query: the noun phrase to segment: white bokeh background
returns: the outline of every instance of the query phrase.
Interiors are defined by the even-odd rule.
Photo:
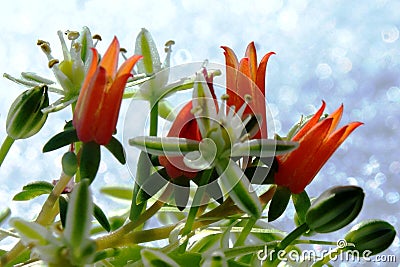
[[[309,195],[317,195],[321,190],[333,185],[353,184],[362,186],[366,193],[365,205],[359,219],[376,218],[387,220],[399,231],[400,219],[400,158],[398,153],[400,141],[400,61],[399,18],[400,2],[387,0],[349,1],[342,0],[314,1],[299,0],[295,1],[272,0],[268,1],[117,1],[94,0],[80,1],[2,1],[0,13],[0,72],[18,76],[21,71],[33,71],[48,77],[53,77],[47,66],[47,59],[36,44],[37,38],[50,41],[55,57],[62,57],[56,30],[79,30],[85,25],[104,39],[98,46],[101,52],[108,46],[113,36],[117,36],[130,55],[133,51],[136,36],[143,26],[150,31],[162,52],[165,41],[172,39],[177,43],[173,48],[172,65],[207,59],[213,62],[224,63],[221,45],[226,45],[234,49],[238,56],[242,56],[247,44],[254,40],[260,56],[270,51],[274,51],[278,54],[271,58],[268,68],[267,97],[275,119],[275,126],[279,133],[285,134],[301,115],[314,112],[323,98],[327,103],[327,111],[331,112],[344,102],[345,109],[342,122],[361,121],[366,123],[351,135],[326,165],[308,188]],[[51,115],[43,130],[33,138],[16,142],[0,170],[0,186],[1,208],[11,207],[14,215],[30,219],[39,210],[41,201],[14,204],[11,200],[24,184],[32,181],[57,179],[60,169],[60,156],[62,151],[41,154],[42,145],[53,135],[61,130],[65,120],[71,119],[69,110]],[[127,169],[118,165],[104,152],[104,160],[100,169],[100,175],[95,182],[95,189],[107,184],[131,184],[132,180]],[[0,81],[0,141],[5,139],[5,121],[9,107],[14,99],[24,89],[2,77]],[[275,224],[282,224],[287,231],[294,226],[289,218],[294,214],[292,208]],[[386,253],[400,255],[399,238]],[[102,198],[95,191],[98,204],[107,205],[109,201]],[[127,108],[128,101],[122,108],[122,119]],[[123,118],[118,127],[122,129]]]

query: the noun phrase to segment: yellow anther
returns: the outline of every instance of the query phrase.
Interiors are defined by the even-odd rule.
[[[51,68],[56,64],[60,63],[59,62],[59,60],[55,59],[53,59],[48,62],[48,67]]]
[[[68,39],[71,40],[75,40],[80,36],[79,32],[75,31],[69,31],[69,30],[64,33],[66,34]]]

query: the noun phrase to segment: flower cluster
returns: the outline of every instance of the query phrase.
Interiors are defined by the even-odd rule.
[[[362,208],[365,195],[361,187],[348,185],[328,188],[311,201],[306,188],[336,150],[362,122],[352,122],[338,128],[343,112],[343,104],[330,115],[324,115],[325,101],[316,113],[301,119],[285,137],[268,136],[268,127],[266,84],[267,63],[274,52],[266,53],[259,62],[254,41],[248,45],[244,57],[239,60],[231,48],[222,45],[225,62],[225,70],[210,69],[206,62],[190,75],[174,80],[170,63],[173,41],[167,41],[165,45],[166,58],[162,64],[155,41],[146,29],[142,29],[137,37],[133,56],[125,57],[126,50],[121,47],[116,36],[102,55],[95,46],[100,36],[92,36],[85,26],[81,32],[71,31],[65,33],[72,46],[68,49],[62,32],[58,31],[64,56],[61,62],[53,57],[49,42],[39,40],[38,44],[47,57],[57,83],[32,72],[23,72],[19,79],[5,73],[6,78],[28,87],[13,103],[7,117],[7,136],[0,150],[0,167],[15,140],[28,138],[38,133],[47,121],[48,114],[71,105],[72,111],[61,131],[48,140],[43,147],[44,153],[58,149],[66,149],[61,161],[60,177],[52,182],[39,181],[28,184],[14,197],[14,201],[27,201],[42,195],[48,195],[39,214],[33,222],[18,217],[8,220],[11,212],[8,208],[0,213],[0,223],[6,222],[12,229],[1,229],[2,238],[15,238],[19,240],[11,250],[2,252],[1,267],[16,264],[46,264],[50,266],[162,266],[256,266],[265,261],[268,266],[277,266],[288,259],[290,252],[299,250],[295,244],[322,244],[314,239],[300,241],[299,237],[338,231],[355,220]],[[128,146],[141,150],[135,166],[135,182],[129,187],[102,187],[102,195],[130,201],[130,206],[115,215],[109,216],[96,204],[92,194],[94,180],[103,174],[98,172],[101,161],[101,146],[105,147],[121,164],[125,164],[128,149],[119,142],[116,134],[122,99],[148,102],[150,108],[149,119],[149,133],[143,136],[135,136],[128,131]],[[391,245],[396,235],[394,227],[383,220],[370,220],[357,224],[342,239],[347,245],[340,244],[327,255],[315,261],[313,266],[322,266],[339,254],[350,250],[370,256],[382,252]],[[291,199],[295,207],[294,228],[289,234],[279,230],[280,226],[275,220],[284,214]],[[192,90],[192,95],[176,115],[167,99],[182,90]],[[224,71],[226,75],[226,87],[220,96],[214,79]],[[172,124],[166,136],[159,135],[159,123],[160,119],[171,120]],[[50,105],[49,96],[52,92],[62,96]],[[272,249],[261,258],[257,258],[267,246]],[[336,241],[323,241],[325,245],[336,246]],[[166,245],[148,242],[168,240]],[[119,66],[119,57],[122,51],[124,62]],[[153,218],[157,223],[148,223]]]

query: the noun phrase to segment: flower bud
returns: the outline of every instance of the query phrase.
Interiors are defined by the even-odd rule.
[[[62,158],[62,166],[63,172],[67,175],[72,177],[76,173],[78,166],[77,156],[73,152],[69,151],[64,154]]]
[[[306,214],[306,222],[310,229],[319,233],[326,233],[335,231],[347,225],[357,217],[362,207],[364,196],[362,188],[354,186],[337,186],[329,189],[319,196],[312,204]]]
[[[355,225],[345,237],[346,241],[355,245],[355,247],[350,249],[355,249],[362,253],[367,250],[371,252],[371,256],[379,253],[387,249],[391,244],[396,236],[396,232],[393,226],[388,223],[384,221],[378,220],[368,220]]]
[[[37,133],[42,127],[47,119],[47,114],[42,113],[42,109],[49,105],[48,90],[47,86],[38,86],[31,89],[27,90],[17,97],[10,108],[7,118],[6,125],[7,134],[15,140],[27,138]]]

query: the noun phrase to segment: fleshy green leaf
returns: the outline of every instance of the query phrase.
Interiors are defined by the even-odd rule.
[[[93,142],[88,142],[90,143],[83,143],[81,150],[80,167],[80,177],[83,179],[89,179],[90,183],[95,179],[99,167],[101,155],[100,152],[100,147],[97,143]]]
[[[50,183],[43,181],[38,181],[26,185],[23,187],[23,191],[15,195],[13,199],[15,201],[23,201],[30,200],[44,194],[50,194],[54,186]]]
[[[47,142],[43,148],[43,153],[55,150],[75,142],[79,141],[79,139],[77,135],[76,130],[72,128],[73,129],[68,129],[54,136]]]
[[[167,177],[167,174],[165,169],[161,169],[156,172],[155,172],[147,178],[141,186],[136,198],[136,204],[139,204],[149,199],[153,196],[166,185],[168,181],[165,177]]]
[[[180,179],[179,177],[174,180],[174,183],[180,186],[178,190],[177,187],[174,191],[174,195],[175,203],[176,207],[181,211],[185,209],[189,199],[190,190],[190,186],[189,182],[191,182],[185,177],[182,178],[184,179]]]
[[[134,187],[132,200],[131,203],[131,208],[129,218],[132,221],[136,220],[140,215],[144,209],[146,205],[146,201],[139,204],[136,203],[136,197],[140,190],[140,186],[145,182],[150,175],[150,172],[152,167],[152,163],[149,155],[146,153],[142,151],[139,156],[137,167],[137,171],[136,174]]]
[[[17,231],[21,238],[24,243],[29,244],[41,245],[42,246],[48,244],[49,242],[48,238],[51,236],[51,233],[44,227],[35,222],[29,222],[21,219],[13,218],[15,219],[11,219],[10,224]]]
[[[94,216],[96,219],[104,229],[108,232],[112,231],[111,230],[111,227],[107,217],[106,216],[102,210],[98,205],[94,204]]]
[[[279,141],[272,139],[254,139],[243,142],[234,144],[231,150],[226,151],[231,154],[225,156],[238,157],[246,156],[267,157],[272,157],[277,155],[281,155],[289,152],[297,148],[298,144],[297,142],[285,141]]]
[[[138,148],[151,154],[173,156],[178,156],[190,152],[195,151],[199,149],[199,142],[197,141],[184,138],[166,137],[144,136],[139,136],[129,140],[129,144]]]
[[[250,184],[248,179],[240,168],[236,163],[229,159],[229,162],[219,162],[215,165],[220,177],[221,186],[224,192],[229,192],[229,195],[237,206],[242,210],[251,216],[259,218],[261,214],[261,204],[255,191]]]
[[[63,228],[65,228],[66,221],[68,209],[68,202],[66,198],[60,195],[59,200],[60,218]]]
[[[311,204],[310,200],[305,190],[302,193],[298,194],[292,194],[292,198],[295,209],[298,217],[299,223],[300,225],[304,223],[305,221],[305,216]]]
[[[228,267],[228,265],[225,257],[224,252],[216,250],[218,251],[214,251],[211,255],[207,256],[206,257],[206,258],[202,265],[204,267]]]
[[[189,248],[190,252],[194,252],[201,253],[208,251],[214,248],[218,247],[218,242],[220,239],[222,235],[221,233],[213,233],[206,236],[200,238]]]
[[[121,164],[125,164],[126,162],[125,153],[122,145],[116,138],[112,137],[109,143],[106,145],[105,146],[113,155]]]
[[[23,190],[47,190],[49,194],[51,192],[54,186],[54,185],[48,182],[44,181],[37,181],[28,184],[23,187]]]
[[[178,263],[177,263],[171,258],[167,255],[163,253],[160,251],[148,249],[142,249],[141,252],[142,259],[144,266],[153,267],[169,266],[170,267],[179,267]]]
[[[95,262],[107,259],[108,258],[113,258],[118,257],[121,251],[121,249],[117,248],[110,248],[103,250],[96,253],[93,262]]]
[[[140,257],[140,252],[143,248],[143,246],[135,245],[131,245],[133,246],[128,246],[119,248],[118,255],[110,259],[110,263],[114,265],[115,266],[126,266],[128,262],[135,262],[139,260],[140,260],[141,256]]]
[[[268,212],[268,221],[270,222],[275,220],[281,216],[285,210],[289,202],[289,201],[291,194],[290,190],[286,187],[278,186],[274,195],[271,201],[270,206]]]
[[[11,214],[11,210],[8,207],[4,209],[0,212],[0,226]]]
[[[91,192],[89,188],[89,179],[84,179],[75,186],[70,198],[64,233],[65,238],[73,250],[73,254],[81,254],[83,249],[87,246],[88,242],[87,241],[89,237],[92,217],[93,211],[93,205]]]
[[[101,193],[118,199],[125,200],[132,200],[133,194],[132,189],[130,188],[118,186],[105,186],[107,187],[102,187],[100,190]]]

